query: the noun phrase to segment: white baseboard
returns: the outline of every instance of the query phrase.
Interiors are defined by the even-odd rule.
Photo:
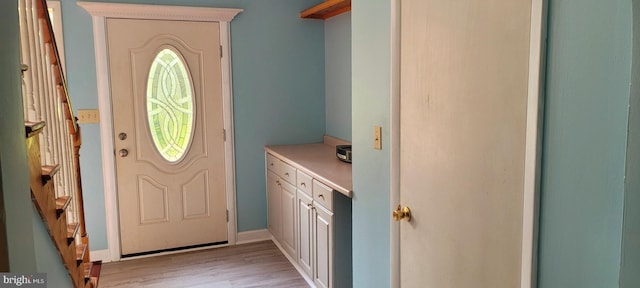
[[[104,263],[112,262],[111,261],[110,254],[108,249],[103,249],[105,250],[98,250],[90,251],[90,261],[94,262],[95,261],[101,261]]]
[[[240,232],[237,233],[236,244],[243,244],[256,242],[268,240],[272,239],[272,236],[270,232],[266,229],[261,229],[259,230],[254,230],[250,231]]]

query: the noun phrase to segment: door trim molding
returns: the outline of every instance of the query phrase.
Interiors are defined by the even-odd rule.
[[[521,263],[521,281],[520,288],[528,288],[537,287],[537,264],[539,205],[541,156],[544,103],[546,33],[547,29],[547,0],[531,0],[531,20],[529,54],[529,80],[528,80],[524,176]],[[401,0],[391,0],[390,8],[391,18],[391,59],[390,120],[391,124],[390,166],[390,212],[400,203],[400,88],[400,27],[401,20],[400,12]],[[401,288],[400,273],[400,226],[397,222],[391,221],[390,234],[390,287]]]
[[[391,45],[390,49],[391,57],[390,65],[391,69],[390,98],[390,166],[390,200],[389,211],[394,211],[400,202],[400,99],[401,89],[400,66],[401,60],[400,56],[401,50],[401,0],[391,0],[390,14],[390,31]],[[394,221],[390,221],[390,286],[392,288],[401,288],[400,269],[400,225]]]
[[[522,233],[521,278],[521,288],[537,287],[537,261],[540,179],[542,148],[545,76],[546,50],[547,0],[532,0],[531,9],[529,64],[529,73],[526,122],[524,182]]]
[[[92,16],[94,40],[96,63],[97,87],[99,103],[100,119],[101,150],[107,231],[109,261],[119,261],[121,257],[118,210],[113,128],[107,43],[106,22],[107,18],[119,18],[165,20],[192,21],[219,22],[220,28],[220,41],[223,51],[223,56],[221,60],[223,109],[224,113],[224,129],[227,131],[225,145],[226,199],[229,216],[227,227],[228,245],[235,245],[237,236],[236,209],[235,157],[234,146],[232,82],[230,38],[230,27],[229,23],[242,9],[148,5],[127,4],[92,2],[78,2],[77,5],[86,10]]]
[[[138,4],[127,4],[96,2],[77,2],[77,5],[81,7],[88,12],[92,17],[115,18],[143,19],[152,20],[168,20],[191,21],[214,22],[229,22],[234,19],[236,15],[243,11],[242,9],[228,8],[195,7],[181,6],[154,5]]]

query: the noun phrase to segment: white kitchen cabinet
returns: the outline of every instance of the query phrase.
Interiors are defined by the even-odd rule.
[[[314,219],[312,198],[300,190],[297,193],[298,233],[299,231],[298,238],[299,248],[297,258],[296,260],[300,266],[300,267],[311,279],[313,276],[313,234],[313,221]]]
[[[280,208],[281,216],[281,229],[282,235],[280,239],[283,247],[289,254],[292,257],[296,257],[297,253],[297,249],[296,207],[296,190],[294,186],[285,181],[281,181],[281,204]]]
[[[278,176],[271,169],[267,169],[267,190],[268,212],[268,228],[271,233],[274,237],[279,239],[282,237],[281,220],[281,194],[282,194]]]
[[[289,257],[293,264],[310,283],[312,287],[333,288],[352,287],[351,228],[351,200],[348,195],[337,191],[323,182],[328,179],[313,173],[296,163],[284,158],[280,159],[276,156],[267,153],[267,181],[269,229],[273,235],[278,245]],[[280,223],[271,223],[272,219]]]
[[[286,253],[295,258],[297,254],[296,201],[296,190],[295,186],[296,180],[296,169],[267,153],[266,159],[267,167],[267,189],[268,211],[268,227],[273,236],[277,239]]]
[[[302,269],[313,281],[316,286],[326,288],[333,287],[333,230],[333,214],[329,209],[322,204],[330,204],[332,197],[332,190],[315,179],[311,181],[311,177],[305,178],[306,174],[298,172],[298,179],[299,179],[297,196],[298,222],[298,230],[299,248],[297,261]],[[328,200],[322,202],[316,199]],[[314,183],[312,186],[305,183]],[[309,179],[306,181],[301,181],[301,179]]]
[[[313,226],[314,230],[314,238],[313,242],[314,258],[313,264],[314,270],[314,282],[317,287],[325,288],[334,287],[333,282],[333,214],[320,205],[314,204],[313,216],[314,216]]]

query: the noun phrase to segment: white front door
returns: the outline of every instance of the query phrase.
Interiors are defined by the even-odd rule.
[[[115,147],[121,246],[122,256],[213,243],[224,243],[227,239],[227,213],[225,187],[225,166],[219,24],[214,22],[163,21],[157,20],[107,19],[107,26]]]
[[[504,288],[521,287],[524,182],[530,33],[531,1],[489,0],[401,0],[401,21],[400,164],[400,203],[413,211],[410,222],[400,221],[400,279],[402,287],[447,288],[451,287]]]

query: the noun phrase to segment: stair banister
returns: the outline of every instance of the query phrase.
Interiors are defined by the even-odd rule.
[[[21,45],[23,66],[23,89],[25,124],[27,135],[27,146],[30,165],[32,198],[37,209],[46,225],[52,240],[57,248],[73,282],[75,287],[96,287],[100,264],[94,265],[90,262],[89,243],[86,230],[79,156],[82,141],[80,127],[74,114],[50,19],[46,0],[16,0],[19,4]],[[30,130],[37,131],[30,134]]]

